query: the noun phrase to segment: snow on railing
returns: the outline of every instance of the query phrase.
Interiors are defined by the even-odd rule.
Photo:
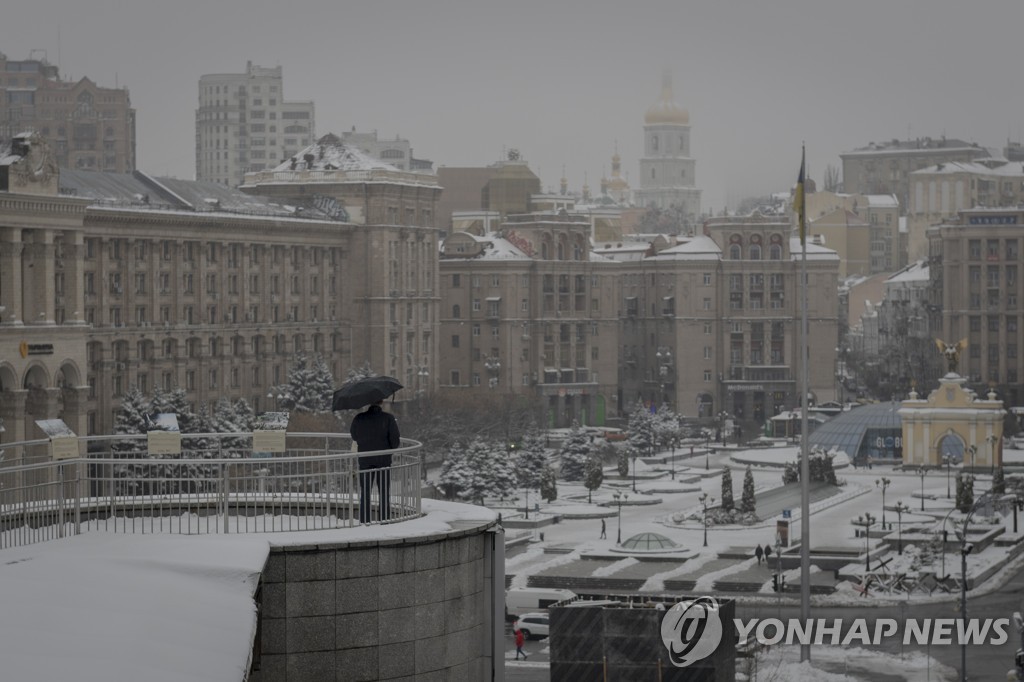
[[[79,438],[79,457],[51,460],[49,440],[3,443],[4,456],[0,464],[0,548],[25,545],[85,532],[205,534],[283,532],[353,527],[360,518],[361,497],[366,496],[364,514],[372,524],[402,521],[421,516],[420,442],[404,439],[401,448],[372,454],[392,454],[391,467],[361,471],[348,434],[287,433],[283,452],[254,452],[251,433],[182,434],[181,454],[161,455],[148,452],[146,435],[125,435]],[[390,503],[381,505],[382,494]]]

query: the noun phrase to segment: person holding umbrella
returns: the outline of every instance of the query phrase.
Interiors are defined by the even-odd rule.
[[[372,451],[391,450],[400,447],[400,437],[396,417],[382,409],[383,400],[379,400],[355,416],[350,427],[350,434],[357,444],[359,453]],[[392,461],[392,454],[359,456],[360,505],[359,512],[361,523],[369,523],[371,519],[371,510],[370,506],[372,489],[375,484],[379,495],[379,517],[382,522],[390,518],[390,468]]]

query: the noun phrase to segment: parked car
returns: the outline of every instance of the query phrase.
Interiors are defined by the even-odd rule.
[[[535,612],[541,609],[545,609],[555,603],[571,599],[576,596],[571,590],[552,588],[531,588],[527,587],[519,588],[514,587],[507,590],[505,599],[506,607],[506,620],[512,620],[528,612]]]
[[[526,639],[536,638],[538,639],[547,637],[549,634],[549,615],[546,613],[535,612],[535,613],[523,613],[513,625],[513,630],[520,629]]]

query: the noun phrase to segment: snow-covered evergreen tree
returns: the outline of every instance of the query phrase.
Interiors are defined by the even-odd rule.
[[[464,446],[457,443],[445,454],[442,464],[439,481],[449,499],[456,497],[465,486],[467,481],[470,477],[468,469]]]
[[[541,498],[548,502],[551,502],[557,499],[557,484],[555,472],[551,466],[545,466],[541,477],[540,490]]]
[[[721,481],[721,509],[728,511],[734,508],[733,486],[732,482],[731,469],[727,466],[723,469]]]
[[[991,490],[994,495],[1004,495],[1006,492],[1006,482],[1003,468],[1001,466],[995,469],[992,477]]]
[[[653,428],[655,436],[655,440],[659,447],[663,450],[671,449],[673,445],[681,435],[681,426],[679,420],[679,415],[674,412],[667,404],[662,404],[653,416]]]
[[[320,398],[315,404],[315,413],[330,413],[335,381],[329,367],[321,354],[317,353],[313,359],[311,370],[311,383],[310,392]]]
[[[520,487],[532,489],[538,488],[544,468],[547,464],[547,453],[542,435],[536,428],[531,428],[522,439],[521,447],[517,451],[517,459],[516,466]]]
[[[592,450],[592,444],[589,436],[575,420],[559,452],[561,463],[561,474],[564,479],[572,481],[579,481],[583,480],[588,459]]]
[[[588,491],[588,503],[592,502],[592,492],[598,489],[601,485],[603,481],[603,463],[601,457],[598,453],[592,453],[588,459],[585,469],[584,484]]]
[[[343,381],[343,385],[366,378],[377,376],[377,372],[374,371],[368,361],[364,361],[362,364],[351,368],[347,371],[345,380]]]
[[[120,409],[116,416],[113,431],[117,434],[146,434],[148,429],[150,407],[146,398],[136,386],[131,385],[122,397]],[[112,451],[121,454],[142,452],[147,449],[146,441],[142,439],[130,439],[132,440],[115,441],[112,445]]]
[[[491,471],[493,467],[490,450],[482,440],[478,438],[472,441],[464,451],[465,469],[465,476],[461,490],[457,493],[460,498],[470,501],[475,501],[482,505],[485,496],[491,492],[490,484],[493,476]]]
[[[151,412],[156,413],[167,413],[177,415],[178,425],[182,433],[197,432],[192,426],[195,416],[189,405],[186,391],[180,387],[170,391],[156,390],[151,401]]]
[[[190,422],[190,429],[188,433],[204,434],[216,432],[212,413],[209,404],[204,402],[200,404],[196,413]],[[191,438],[183,438],[183,451],[188,449],[191,456],[202,457],[214,456],[209,452],[213,445],[209,437],[193,437]]]
[[[518,478],[515,459],[500,443],[495,443],[489,449],[489,466],[487,470],[489,475],[488,486],[490,496],[503,499],[512,495],[518,482]]]
[[[629,474],[629,466],[630,452],[628,446],[626,447],[618,447],[616,450],[616,465],[618,474],[625,479]]]
[[[796,483],[799,482],[799,473],[798,468],[794,462],[786,462],[782,479],[784,484]]]
[[[639,400],[633,411],[629,416],[627,441],[632,457],[645,456],[652,454],[656,443],[653,416],[648,408]]]
[[[311,361],[304,353],[299,352],[295,355],[289,371],[286,383],[273,389],[282,397],[278,404],[286,409],[315,414],[330,412],[333,389],[333,379],[323,360],[318,356]]]
[[[748,465],[744,477],[740,511],[746,513],[752,513],[756,511],[755,486],[751,467]]]

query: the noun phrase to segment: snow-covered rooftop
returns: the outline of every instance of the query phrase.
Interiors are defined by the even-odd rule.
[[[925,261],[917,261],[910,264],[887,279],[886,284],[902,282],[917,282],[929,280],[929,268]]]
[[[672,247],[664,249],[649,259],[652,260],[719,260],[721,256],[721,250],[715,241],[706,235],[699,235],[688,239]]]
[[[911,175],[937,174],[952,174],[961,173],[1015,177],[1024,176],[1024,164],[1016,162],[993,166],[976,162],[957,162],[953,161],[923,168],[912,172]]]
[[[272,171],[305,170],[331,170],[354,171],[379,170],[400,171],[397,167],[375,158],[355,147],[343,143],[340,137],[329,133],[297,153],[291,159],[280,164]]]

